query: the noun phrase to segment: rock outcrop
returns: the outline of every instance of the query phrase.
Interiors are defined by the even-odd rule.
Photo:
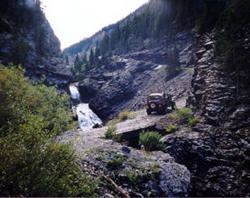
[[[190,173],[186,167],[175,162],[173,158],[168,154],[158,151],[147,153],[144,151],[135,149],[110,140],[106,140],[103,138],[107,129],[107,127],[97,129],[85,130],[84,132],[77,130],[70,131],[64,134],[59,138],[63,142],[68,142],[73,141],[74,146],[78,155],[81,157],[82,161],[81,168],[94,178],[103,178],[102,184],[100,190],[104,196],[104,194],[112,196],[123,196],[112,185],[107,179],[107,182],[104,178],[110,178],[119,186],[124,190],[132,197],[164,197],[168,196],[173,197],[185,197],[189,195],[190,189]],[[117,127],[123,130],[122,124],[126,126],[126,122],[124,123],[120,123]],[[155,116],[151,121],[157,120],[157,116]]]
[[[0,4],[1,8],[0,17],[0,60],[2,64],[7,65],[11,62],[15,64],[21,64],[25,67],[27,75],[34,79],[40,79],[42,75],[45,75],[48,84],[57,85],[60,87],[64,87],[69,83],[71,76],[71,67],[66,65],[61,53],[59,40],[58,40],[40,7],[40,1],[33,0],[29,1],[25,0],[21,1],[7,0],[3,0]]]
[[[192,191],[191,195],[196,196],[249,196],[250,189],[249,188],[249,169],[250,155],[249,151],[250,139],[250,117],[250,107],[248,102],[250,97],[249,92],[249,84],[246,84],[244,80],[240,82],[235,81],[232,77],[219,66],[215,58],[215,49],[216,41],[213,33],[197,37],[198,42],[197,61],[192,82],[192,97],[191,104],[195,112],[195,116],[199,118],[201,122],[194,127],[191,132],[182,133],[178,133],[167,136],[164,140],[167,146],[165,151],[175,158],[177,162],[183,164],[191,171],[192,177]],[[243,76],[247,74],[242,73]]]

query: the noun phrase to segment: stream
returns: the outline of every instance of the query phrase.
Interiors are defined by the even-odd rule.
[[[89,108],[89,104],[87,103],[82,103],[80,98],[80,94],[77,87],[74,85],[70,85],[69,88],[73,104],[74,104],[72,108],[74,113],[76,114],[78,118],[79,126],[82,130],[87,129],[93,128],[96,125],[102,125],[102,122],[100,118]]]

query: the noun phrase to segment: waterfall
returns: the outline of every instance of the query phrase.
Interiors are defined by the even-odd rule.
[[[85,103],[82,103],[80,98],[80,94],[76,86],[72,85],[70,85],[69,88],[71,95],[71,99],[72,97],[73,101],[77,101],[77,103],[73,108],[74,113],[78,114],[77,115],[80,128],[84,130],[84,129],[88,129],[93,128],[96,124],[101,125],[102,125],[102,122],[100,118],[89,108],[89,104]]]
[[[71,98],[74,99],[81,101],[80,100],[80,94],[76,86],[72,85],[70,85],[69,88],[71,94]]]

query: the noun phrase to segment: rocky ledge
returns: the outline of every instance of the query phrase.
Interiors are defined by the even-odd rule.
[[[81,159],[81,166],[83,170],[90,174],[93,179],[97,178],[101,179],[100,186],[100,190],[105,197],[123,196],[128,195],[132,197],[163,197],[167,196],[174,197],[185,197],[189,195],[191,174],[186,167],[175,162],[174,158],[167,154],[160,151],[151,152],[147,152],[143,150],[138,150],[113,141],[104,139],[104,135],[108,127],[102,127],[102,128],[83,131],[79,130],[73,130],[66,133],[60,137],[61,142],[72,142],[72,140],[77,153]],[[136,120],[147,116],[138,111],[139,115],[133,120],[129,120],[123,123],[117,124],[118,132],[124,133],[128,130],[123,127],[129,125],[131,126],[129,131],[131,131],[133,125],[135,131],[144,129],[154,125],[162,116],[153,116],[149,117],[145,120],[144,125]]]

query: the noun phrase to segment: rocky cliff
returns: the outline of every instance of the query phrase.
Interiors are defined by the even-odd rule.
[[[40,7],[40,1],[36,0],[22,0],[18,1],[12,0],[3,0],[0,4],[0,59],[2,63],[6,65],[11,62],[15,64],[22,64],[26,69],[26,74],[35,79],[39,79],[43,75],[45,75],[48,84],[56,84],[63,88],[69,82],[71,75],[71,68],[65,64],[61,53],[59,40],[58,40],[43,13]]]
[[[249,8],[250,5],[248,1],[238,1],[232,5],[221,15],[224,21],[223,25],[215,26],[211,32],[202,33],[196,35],[198,45],[196,54],[197,58],[192,83],[192,94],[190,104],[195,112],[195,116],[199,118],[201,122],[194,127],[191,132],[184,133],[179,132],[170,135],[165,138],[166,147],[165,151],[173,156],[177,162],[185,165],[191,172],[193,189],[191,195],[196,196],[249,196],[249,176],[250,171],[249,166],[250,154],[249,150],[250,138],[250,110],[249,101],[250,97],[249,69],[249,61],[242,61],[249,55],[249,27]],[[234,40],[230,47],[235,52],[229,56],[220,57],[219,49],[221,41],[221,37],[224,32]],[[223,41],[224,43],[232,42],[228,39]],[[224,51],[227,51],[227,45],[224,45]],[[229,17],[230,21],[225,20],[225,16]],[[231,27],[236,27],[237,23],[237,28],[232,31]],[[235,62],[227,62],[228,58]],[[240,45],[233,45],[233,43],[241,43]],[[239,57],[239,50],[241,55]]]

